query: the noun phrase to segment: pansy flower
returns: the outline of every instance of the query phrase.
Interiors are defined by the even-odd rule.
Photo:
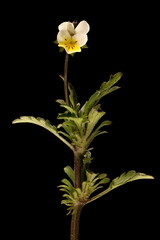
[[[87,22],[83,20],[75,27],[74,23],[69,22],[65,22],[61,23],[58,27],[59,31],[57,35],[57,38],[58,46],[64,48],[68,54],[71,54],[77,52],[81,52],[81,46],[82,48],[85,44],[86,45],[88,38],[87,33],[88,33],[90,28],[88,23]]]

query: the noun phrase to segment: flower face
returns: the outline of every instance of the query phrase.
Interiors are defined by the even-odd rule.
[[[87,34],[88,33],[90,28],[88,23],[86,21],[82,21],[75,27],[73,23],[69,22],[64,22],[58,26],[59,31],[57,35],[58,46],[64,48],[68,54],[74,53],[77,52],[81,52],[81,47],[85,45],[88,39]]]

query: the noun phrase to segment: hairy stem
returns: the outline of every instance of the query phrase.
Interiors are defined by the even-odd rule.
[[[64,91],[66,104],[69,105],[69,101],[68,86],[68,64],[69,56],[66,52],[65,60],[64,69]]]

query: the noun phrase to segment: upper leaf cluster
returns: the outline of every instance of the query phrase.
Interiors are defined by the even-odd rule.
[[[77,149],[80,149],[82,155],[84,155],[88,149],[94,138],[102,134],[106,133],[108,132],[101,129],[111,124],[111,121],[105,120],[99,123],[102,118],[106,113],[101,110],[100,101],[103,97],[112,92],[118,89],[119,87],[114,85],[121,79],[123,73],[119,72],[110,76],[108,81],[102,83],[100,87],[86,102],[82,107],[78,101],[77,95],[75,90],[71,83],[68,84],[69,96],[69,105],[67,105],[65,101],[61,99],[56,100],[64,110],[64,112],[60,113],[57,118],[62,121],[58,126],[52,125],[49,121],[39,117],[36,118],[31,116],[23,116],[18,119],[14,120],[13,123],[32,123],[43,127],[52,133],[68,146],[73,152]]]
[[[107,113],[101,110],[101,106],[99,103],[102,98],[108,94],[118,89],[120,87],[114,85],[119,81],[122,76],[122,72],[111,75],[109,81],[102,83],[100,87],[88,100],[85,104],[81,107],[77,97],[76,92],[73,86],[69,82],[69,94],[70,106],[67,105],[64,100],[57,100],[61,107],[65,108],[65,112],[58,114],[58,118],[64,121],[58,125],[58,128],[63,128],[63,131],[59,131],[59,133],[65,136],[69,140],[70,140],[72,145],[76,147],[80,147],[84,149],[84,153],[86,149],[87,150],[92,141],[99,135],[108,132],[102,130],[103,127],[111,124],[111,121],[106,120],[102,122],[97,126],[102,117]]]

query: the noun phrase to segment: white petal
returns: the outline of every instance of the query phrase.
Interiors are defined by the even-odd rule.
[[[88,39],[87,35],[82,33],[77,33],[79,34],[75,34],[73,38],[77,41],[77,44],[81,47],[85,45]]]
[[[70,22],[68,22],[68,24],[67,28],[68,32],[72,35],[76,34],[75,33],[74,25]]]
[[[85,21],[84,20],[80,22],[75,29],[75,32],[78,33],[82,33],[87,34],[89,32],[90,28],[89,24]]]
[[[60,30],[67,30],[67,28],[68,22],[64,22],[62,23],[58,26],[59,31]]]
[[[67,30],[62,30],[60,31],[59,31],[57,35],[57,39],[58,43],[65,41],[65,39],[70,38],[71,38],[71,37]]]
[[[63,30],[67,30],[70,34],[74,34],[75,33],[74,26],[71,22],[64,22],[58,26],[58,28],[60,31]]]

